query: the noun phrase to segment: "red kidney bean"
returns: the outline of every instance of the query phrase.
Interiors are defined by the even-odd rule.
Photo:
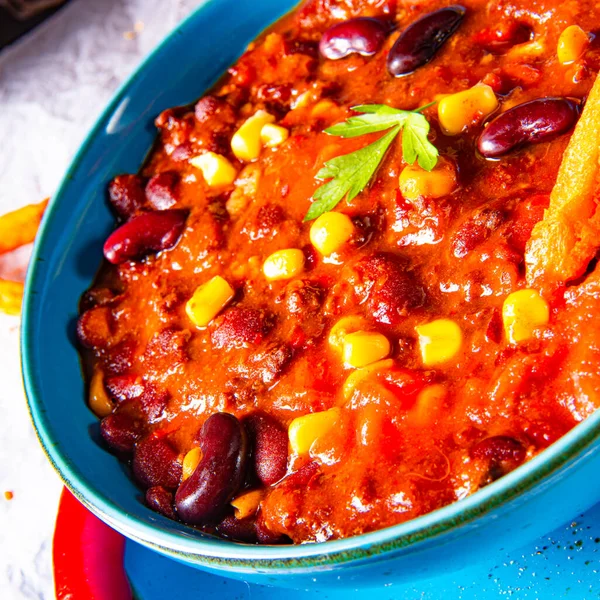
[[[152,176],[148,182],[145,189],[145,194],[149,204],[156,210],[162,211],[171,208],[177,201],[177,193],[176,188],[179,181],[179,177],[178,173],[166,171]]]
[[[154,486],[147,490],[145,497],[147,505],[153,510],[171,519],[176,519],[176,514],[174,509],[172,492],[161,486]]]
[[[480,459],[487,459],[495,463],[509,462],[519,464],[525,461],[526,451],[522,443],[512,437],[500,435],[486,438],[475,444],[471,449],[470,453],[473,458]]]
[[[512,21],[504,23],[500,23],[492,27],[483,30],[476,34],[473,39],[475,43],[492,53],[498,54],[502,54],[508,51],[515,45],[521,44],[530,41],[533,35],[532,29],[524,23],[516,21]]]
[[[266,414],[256,413],[249,417],[245,422],[253,444],[253,452],[251,460],[256,474],[261,482],[265,485],[273,485],[285,476],[287,469],[288,447],[288,435],[286,430],[273,418]]]
[[[119,406],[109,415],[103,419],[100,424],[100,430],[102,437],[108,446],[114,451],[121,453],[128,453],[132,452],[136,443],[144,433],[144,425],[143,421],[135,408],[132,404],[128,403]]]
[[[491,236],[505,220],[505,215],[501,210],[487,207],[477,211],[467,220],[463,223],[455,233],[452,239],[451,244],[452,252],[456,258],[462,258]]]
[[[144,203],[145,197],[141,179],[138,175],[123,174],[115,177],[109,185],[108,191],[110,203],[118,216],[127,221],[134,216],[136,212],[140,210]]]
[[[119,403],[123,402],[127,400],[132,400],[141,396],[145,389],[145,385],[140,377],[135,375],[118,375],[116,376],[105,378],[105,387],[112,399]]]
[[[161,211],[156,211],[139,215],[121,226],[109,236],[104,245],[104,257],[113,264],[119,264],[129,260],[141,258],[148,254],[158,252],[170,248],[176,244],[183,231],[188,212],[184,210],[173,209]]]
[[[225,124],[232,125],[236,122],[235,112],[232,106],[224,100],[211,95],[207,95],[202,98],[196,103],[194,112],[196,120],[200,123],[204,123],[212,119]]]
[[[90,309],[83,313],[79,318],[77,322],[77,336],[80,343],[85,347],[90,349],[99,350],[107,348],[110,343],[112,337],[114,326],[114,321],[112,311],[107,307],[99,306]]]
[[[105,372],[110,376],[126,374],[132,367],[137,347],[136,341],[131,338],[125,338],[110,348],[110,350],[102,356]]]
[[[441,47],[458,28],[463,20],[466,10],[463,6],[453,5],[430,13],[422,17],[410,25],[401,33],[388,54],[387,67],[390,74],[395,77],[407,75],[413,72],[418,68],[432,60]]]
[[[205,422],[200,433],[199,441],[202,452],[202,458],[192,475],[179,486],[175,496],[176,507],[179,515],[184,522],[194,525],[204,524],[218,519],[223,513],[230,501],[240,489],[244,481],[248,452],[248,447],[245,429],[235,416],[225,413],[215,413]]]
[[[181,478],[182,466],[177,460],[178,454],[165,438],[149,437],[138,442],[135,447],[132,467],[135,478],[145,487],[161,486],[173,489],[178,486]]]
[[[227,515],[216,528],[219,534],[231,539],[247,543],[257,543],[258,539],[255,519],[254,517],[250,517],[242,519],[237,519],[232,515]]]
[[[410,311],[423,305],[425,300],[425,294],[424,289],[414,274],[410,273],[400,258],[391,253],[379,252],[363,258],[353,267],[359,276],[354,286],[360,303],[366,302],[367,309],[370,316],[380,323],[393,326],[399,324]]]
[[[389,28],[384,22],[378,19],[366,17],[358,17],[333,25],[323,34],[319,46],[319,51],[323,57],[332,60],[340,59],[355,53],[365,56],[371,56],[379,50],[385,40]]]
[[[272,321],[263,310],[236,306],[225,311],[216,321],[211,332],[211,342],[214,348],[224,348],[228,349],[244,347],[261,343],[272,325]]]
[[[490,122],[478,139],[477,146],[481,155],[486,158],[498,158],[525,145],[548,141],[568,131],[573,127],[579,116],[579,106],[577,102],[567,98],[551,97],[533,100],[516,106],[501,114]]]

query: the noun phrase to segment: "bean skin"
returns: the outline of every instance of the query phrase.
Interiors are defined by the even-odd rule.
[[[395,77],[407,75],[432,60],[441,47],[458,28],[462,22],[466,9],[459,5],[453,5],[430,13],[422,17],[410,25],[401,33],[388,54],[387,67],[390,74]]]
[[[119,264],[130,260],[142,258],[148,254],[158,252],[173,247],[177,242],[182,233],[188,213],[184,210],[173,209],[169,210],[155,211],[137,216],[121,226],[110,235],[104,245],[104,256],[111,264]]]
[[[501,114],[490,122],[479,138],[477,145],[478,151],[483,157],[492,159],[499,158],[525,145],[548,141],[570,130],[578,119],[580,109],[577,102],[568,98],[548,97],[534,100],[518,105]]]
[[[197,525],[213,522],[222,515],[230,501],[240,489],[244,481],[248,454],[248,444],[244,427],[235,416],[225,413],[215,413],[205,422],[199,437],[202,459],[193,474],[180,485],[175,496],[175,502],[178,514],[185,523]]]
[[[252,460],[255,472],[261,482],[265,485],[273,485],[285,476],[287,469],[288,447],[288,433],[275,419],[266,414],[256,413],[247,418],[246,424],[253,442],[253,450]]]
[[[324,58],[331,60],[337,60],[356,53],[365,56],[370,56],[376,53],[381,47],[387,35],[388,27],[381,20],[367,17],[358,17],[333,25],[323,34],[319,46],[319,51]]]

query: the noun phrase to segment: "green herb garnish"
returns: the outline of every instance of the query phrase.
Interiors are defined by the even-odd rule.
[[[317,173],[316,178],[320,180],[329,180],[318,188],[313,195],[314,200],[303,221],[310,221],[331,210],[345,197],[350,200],[357,196],[368,184],[379,166],[389,147],[401,130],[403,158],[409,165],[417,161],[424,170],[431,171],[438,162],[438,150],[428,139],[430,124],[421,112],[431,104],[412,111],[400,110],[384,105],[364,105],[353,107],[352,110],[362,114],[350,118],[325,130],[328,134],[345,138],[351,138],[382,131],[390,130],[379,139],[365,147],[349,154],[339,156],[327,161],[322,169]]]

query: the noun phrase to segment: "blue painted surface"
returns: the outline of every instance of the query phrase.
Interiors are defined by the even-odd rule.
[[[485,600],[511,598],[518,600],[534,600],[558,598],[589,600],[600,598],[600,504],[568,525],[562,527],[519,550],[508,554],[500,552],[495,556],[484,556],[480,563],[453,573],[420,582],[362,588],[351,592],[353,600]],[[259,598],[265,600],[308,600],[315,597],[324,600],[348,600],[348,589],[285,590],[226,579],[185,566],[162,556],[133,542],[127,542],[125,564],[127,573],[139,600],[214,600],[226,600]]]
[[[22,328],[23,373],[32,417],[45,450],[67,486],[93,512],[122,533],[179,560],[228,573],[232,577],[299,588],[343,585],[352,588],[370,582],[387,583],[423,579],[470,564],[487,552],[518,547],[584,511],[600,499],[600,452],[600,412],[587,420],[538,457],[469,498],[405,524],[365,535],[318,545],[275,547],[249,547],[204,535],[146,509],[125,468],[98,444],[98,421],[86,407],[77,351],[73,343],[78,298],[91,283],[101,259],[101,245],[114,223],[105,201],[105,186],[116,173],[137,171],[154,138],[153,118],[164,108],[192,101],[203,93],[263,28],[293,6],[295,0],[210,0],[169,38],[118,93],[89,136],[72,165],[43,222],[28,278]]]

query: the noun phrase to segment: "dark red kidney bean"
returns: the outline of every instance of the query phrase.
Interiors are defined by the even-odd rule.
[[[232,106],[226,101],[211,95],[207,95],[202,98],[196,103],[194,112],[196,120],[200,123],[204,123],[212,119],[218,122],[229,125],[233,125],[236,120],[236,115]]]
[[[123,402],[127,400],[132,400],[141,396],[145,390],[145,386],[141,377],[136,375],[118,375],[105,378],[105,387],[112,399],[119,403]]]
[[[144,203],[145,196],[141,178],[138,175],[124,174],[115,177],[109,185],[108,190],[109,200],[112,207],[120,218],[125,220],[129,220],[140,210]]]
[[[86,291],[81,298],[80,307],[81,312],[84,312],[98,306],[105,306],[110,305],[117,296],[116,292],[109,288],[104,288],[93,288]]]
[[[106,349],[109,345],[112,337],[114,326],[114,321],[112,311],[107,307],[99,306],[90,309],[83,313],[79,318],[77,322],[77,336],[80,343],[87,348],[97,350]]]
[[[119,264],[129,260],[138,259],[150,254],[171,248],[176,244],[182,234],[188,213],[184,210],[172,209],[161,211],[156,211],[139,215],[121,226],[110,235],[104,245],[104,256],[111,264]]]
[[[173,489],[178,486],[181,478],[182,466],[177,460],[178,454],[165,438],[149,437],[138,442],[135,447],[132,468],[135,478],[145,487],[161,486]]]
[[[471,449],[470,453],[472,458],[479,459],[487,459],[496,464],[507,462],[519,464],[525,461],[526,451],[522,443],[512,437],[500,435],[486,438],[475,444]]]
[[[108,376],[113,376],[125,374],[132,368],[137,346],[136,340],[129,338],[125,338],[113,346],[102,356],[103,364],[105,371]]]
[[[146,185],[145,192],[146,197],[150,206],[156,210],[162,211],[170,208],[176,203],[178,198],[176,189],[179,182],[179,175],[174,172],[166,171],[152,176]]]
[[[377,321],[383,324],[395,326],[405,318],[409,311],[417,308],[423,305],[425,301],[425,292],[423,286],[418,280],[414,273],[410,273],[400,258],[391,253],[383,252],[378,252],[361,259],[354,267],[359,276],[359,280],[355,285],[355,291],[361,303],[366,302],[368,314]]]
[[[171,519],[176,519],[176,515],[173,502],[173,493],[162,486],[155,486],[148,489],[145,496],[146,502],[149,508]]]
[[[216,528],[219,534],[230,539],[247,543],[257,543],[258,539],[255,519],[254,517],[250,517],[242,519],[237,519],[232,515],[227,515]]]
[[[376,53],[381,47],[386,38],[389,28],[384,22],[378,19],[366,17],[357,17],[334,25],[324,32],[319,44],[319,51],[324,58],[332,60],[340,59],[355,53],[364,56],[370,56]]]
[[[140,398],[142,408],[149,422],[151,423],[157,420],[163,413],[166,408],[171,397],[169,392],[166,390],[159,390],[155,387],[149,384],[146,388]]]
[[[266,414],[256,413],[247,418],[245,422],[253,445],[253,451],[251,460],[256,474],[260,481],[267,486],[275,484],[285,476],[287,469],[288,447],[288,433],[274,418]]]
[[[116,407],[113,413],[102,419],[100,426],[100,430],[102,437],[110,449],[119,453],[128,453],[132,452],[136,443],[144,433],[144,424],[140,416],[131,404],[124,405]]]
[[[441,47],[458,28],[463,20],[466,10],[463,6],[453,5],[430,13],[422,17],[410,25],[401,33],[388,54],[387,67],[390,74],[395,77],[407,75],[413,72],[418,68],[432,60]]]
[[[504,23],[500,23],[492,27],[483,30],[476,34],[473,39],[475,43],[490,52],[496,54],[501,54],[506,52],[516,45],[530,41],[533,35],[532,29],[524,23],[516,21],[511,21]]]
[[[273,322],[263,310],[237,306],[227,310],[217,319],[212,327],[211,336],[211,342],[214,348],[223,348],[228,349],[244,347],[261,343],[269,331]]]
[[[218,519],[223,513],[230,501],[240,489],[244,481],[248,454],[247,436],[243,426],[235,416],[225,413],[215,413],[205,422],[200,433],[199,442],[202,453],[202,458],[192,475],[179,486],[175,496],[176,508],[181,519],[188,524],[197,525],[208,523]]]
[[[451,245],[453,255],[457,258],[462,258],[490,237],[494,231],[496,231],[505,220],[505,215],[502,210],[487,207],[477,211],[466,221],[461,225],[452,238]]]
[[[477,145],[480,154],[486,158],[499,158],[525,145],[547,141],[570,130],[576,122],[580,112],[578,102],[567,98],[551,97],[533,100],[516,106],[501,114],[490,122],[479,137]]]

